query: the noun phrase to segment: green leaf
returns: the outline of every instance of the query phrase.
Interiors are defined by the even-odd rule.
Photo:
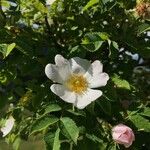
[[[4,56],[5,54],[5,52],[7,48],[7,44],[0,44],[0,51]]]
[[[64,117],[59,120],[61,121],[63,128],[61,129],[65,132],[63,133],[66,133],[67,138],[71,139],[75,144],[77,144],[77,140],[79,135],[79,128],[78,128],[73,120],[67,117]]]
[[[5,56],[6,58],[15,47],[17,45],[14,43],[10,44],[7,46],[6,54],[5,52]]]
[[[86,50],[81,46],[77,45],[79,46],[76,46],[71,48],[69,56],[72,57],[74,57],[79,56],[84,58],[86,54]]]
[[[119,46],[117,42],[113,41],[112,42],[109,38],[107,41],[108,41],[109,49],[109,56],[111,56],[111,58],[115,58],[119,56],[117,55],[119,51],[117,50],[119,50]]]
[[[49,132],[44,136],[44,140],[46,144],[47,149],[56,150],[60,150],[60,148],[61,144],[59,139],[60,129],[58,128],[55,133],[51,132]]]
[[[61,107],[59,105],[55,104],[50,104],[47,106],[46,107],[44,110],[44,114],[41,116],[43,116],[51,112],[60,111],[61,109]]]
[[[83,7],[83,11],[84,11],[91,7],[99,2],[99,0],[91,0]]]
[[[138,129],[138,130],[142,130],[143,131],[144,130],[146,132],[150,132],[150,124],[149,120],[143,117],[139,114],[135,114],[137,115],[133,115],[129,117],[130,119],[133,123]]]
[[[143,33],[143,32],[150,31],[150,25],[146,23],[141,24],[139,27],[138,25],[137,31],[138,36],[139,35]]]
[[[119,48],[118,43],[114,41],[112,41],[112,44],[114,48],[118,50]]]
[[[86,113],[85,112],[80,110],[76,111],[74,111],[70,109],[68,110],[67,111],[76,116],[81,116],[86,117]]]
[[[113,143],[108,144],[107,149],[108,150],[118,150],[117,145],[117,144],[113,142]]]
[[[150,108],[149,107],[145,107],[143,112],[141,113],[140,114],[144,116],[150,117]]]
[[[84,37],[81,44],[83,45],[83,47],[89,51],[93,52],[98,50],[102,45],[104,42],[104,41],[108,40],[109,37],[107,33],[103,32],[94,32],[90,33],[85,34],[85,35]]]
[[[21,142],[21,140],[19,136],[17,136],[13,142],[13,149],[15,150],[19,150]]]
[[[59,127],[56,131],[54,139],[53,148],[53,150],[59,150],[60,148],[60,144],[59,135],[60,131]]]
[[[57,117],[53,116],[45,116],[47,117],[43,117],[39,119],[34,122],[31,128],[30,135],[36,132],[42,131],[43,130],[49,126],[55,124],[59,119]]]
[[[2,7],[6,7],[9,8],[10,6],[10,5],[9,1],[3,0],[1,0],[1,5]]]
[[[44,139],[46,146],[47,149],[52,149],[53,147],[54,140],[55,134],[56,133],[50,132],[49,132],[44,135]]]
[[[10,44],[0,44],[0,51],[3,55],[5,59],[15,47],[17,45],[14,43]]]
[[[39,1],[35,1],[34,3],[34,7],[39,11],[44,14],[47,13],[47,8]]]
[[[86,137],[91,140],[95,142],[102,143],[103,143],[103,140],[93,134],[92,135],[90,134],[86,134]]]
[[[128,90],[132,89],[130,87],[130,84],[128,83],[129,82],[123,79],[119,79],[121,78],[119,76],[115,74],[112,78],[112,80],[117,87],[119,88],[123,88]]]

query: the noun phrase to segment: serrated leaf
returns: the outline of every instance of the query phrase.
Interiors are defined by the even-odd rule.
[[[53,150],[59,150],[60,148],[60,144],[59,135],[60,131],[59,127],[56,131],[54,139],[53,148]]]
[[[64,117],[60,119],[61,122],[63,126],[62,130],[65,130],[63,131],[68,133],[66,134],[70,137],[66,137],[72,140],[76,145],[77,143],[77,142],[79,134],[79,128],[78,128],[73,120],[67,117]]]
[[[107,145],[108,144],[104,142],[103,139],[101,139],[95,135],[93,134],[86,134],[86,136],[89,140],[94,142],[97,146],[99,150],[106,150]]]
[[[109,39],[107,38],[109,38],[107,33],[101,32],[94,32],[90,33],[85,34],[85,35],[84,37],[81,44],[83,45],[83,47],[89,51],[93,52],[98,50],[102,45],[104,42],[105,41]]]
[[[130,84],[128,83],[129,82],[123,79],[120,79],[118,75],[115,74],[112,78],[112,80],[117,87],[122,88],[129,90],[131,89],[130,86]]]
[[[107,150],[118,150],[117,147],[116,143],[112,143],[107,146],[108,147]]]
[[[103,140],[93,134],[86,134],[86,137],[91,140],[95,142],[102,143],[103,143]]]
[[[59,139],[60,129],[58,128],[55,133],[51,132],[49,132],[44,136],[44,140],[46,144],[46,148],[48,149],[55,150],[60,150],[60,148],[61,144]]]
[[[59,119],[57,117],[53,116],[45,116],[47,117],[43,117],[39,119],[34,122],[31,128],[30,135],[36,132],[42,131],[43,130],[49,126],[55,124]]]
[[[150,25],[146,23],[143,23],[145,24],[140,24],[142,25],[138,26],[137,33],[139,35],[143,33],[143,32],[150,31]]]
[[[14,43],[10,44],[0,44],[0,51],[3,55],[5,59],[15,47],[17,45]]]
[[[55,133],[51,132],[49,132],[44,135],[44,139],[46,146],[47,149],[52,149],[55,135]]]
[[[44,111],[44,114],[41,116],[43,116],[51,112],[60,111],[61,109],[61,107],[59,105],[55,104],[50,104],[47,106],[46,107]]]
[[[149,107],[145,107],[143,112],[141,113],[140,114],[144,116],[150,117],[150,108]]]
[[[77,45],[79,46],[76,46],[71,48],[69,56],[71,57],[75,57],[79,55],[79,56],[84,58],[86,54],[86,50],[81,46]]]
[[[142,130],[143,131],[144,130],[146,132],[150,132],[150,124],[149,120],[143,117],[139,114],[134,115],[130,116],[130,119],[133,123],[138,129],[138,130]]]
[[[109,35],[105,32],[98,32],[98,33],[102,40],[108,40],[109,39]]]
[[[76,112],[70,109],[68,110],[67,111],[76,116],[81,116],[86,117],[86,113],[84,111],[80,111],[82,110]]]
[[[99,0],[91,0],[83,7],[83,11],[84,11],[91,7],[99,2]]]
[[[15,47],[17,45],[14,43],[10,44],[7,46],[6,54],[5,52],[5,56],[6,58]]]
[[[40,2],[39,1],[35,1],[34,3],[34,7],[39,11],[43,13],[43,14],[48,12],[47,8]]]

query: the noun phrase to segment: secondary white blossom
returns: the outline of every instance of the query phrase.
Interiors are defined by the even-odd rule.
[[[47,64],[45,68],[45,73],[49,79],[50,79],[54,82],[56,82],[56,84],[54,84],[50,87],[51,91],[57,95],[66,102],[71,103],[75,106],[80,109],[82,109],[102,95],[102,91],[100,90],[93,89],[91,88],[96,88],[107,85],[106,84],[109,79],[109,77],[107,73],[102,72],[103,68],[103,66],[101,62],[97,60],[95,61],[91,64],[88,60],[79,58],[80,57],[75,57],[68,60],[64,58],[64,57],[60,55],[56,55],[55,58],[55,65],[53,64]]]
[[[14,125],[15,120],[11,115],[6,121],[4,127],[3,127],[0,129],[3,134],[3,138],[4,137],[8,134],[9,134],[12,129]]]
[[[55,0],[46,0],[46,5],[50,5],[54,3],[54,1],[57,1]]]

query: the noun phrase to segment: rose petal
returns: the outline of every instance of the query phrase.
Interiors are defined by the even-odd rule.
[[[124,147],[129,148],[132,144],[132,142],[128,143],[123,145],[126,146]]]
[[[131,134],[132,138],[132,141],[135,141],[135,136],[132,130]]]
[[[123,134],[119,137],[119,139],[120,141],[125,144],[126,142],[128,144],[130,141],[129,137],[127,136],[129,135]]]
[[[14,119],[11,115],[6,121],[5,126],[1,128],[1,132],[3,133],[3,137],[5,137],[12,129],[14,125],[15,120]]]
[[[57,66],[61,66],[65,65],[69,63],[67,59],[65,59],[62,55],[58,54],[55,56],[55,62]]]
[[[122,134],[126,132],[127,130],[128,129],[129,129],[126,125],[120,124],[117,125],[112,128],[112,131],[118,133],[122,133]]]
[[[72,73],[77,74],[85,74],[88,69],[90,66],[90,62],[88,60],[77,57],[73,57],[75,58],[72,58],[69,60],[72,72]]]
[[[93,62],[90,66],[85,75],[89,80],[95,76],[96,75],[100,75],[98,74],[102,73],[103,66],[101,62],[97,60]]]
[[[101,87],[106,85],[108,80],[109,80],[109,77],[107,73],[101,73],[99,74],[94,76],[89,80],[88,78],[89,86],[90,88],[94,88]]]
[[[102,73],[103,66],[101,62],[97,60],[93,62],[90,66],[88,70],[85,74],[84,76],[86,77],[89,83],[89,87],[91,88],[95,88],[99,87],[104,86],[106,85],[108,80],[109,80],[109,78],[108,74],[104,73]]]
[[[50,5],[54,3],[54,1],[57,1],[55,0],[46,0],[46,5]]]
[[[94,101],[99,97],[102,95],[102,91],[98,90],[88,89],[87,92],[81,95],[78,95],[76,103],[74,104],[77,108],[82,109],[84,108],[93,101]]]
[[[113,132],[112,135],[113,139],[116,140],[120,137],[122,133],[120,132],[121,133],[115,132]]]
[[[70,74],[70,68],[68,64],[65,64],[61,66],[57,66],[52,64],[47,64],[45,68],[45,73],[49,79],[50,79],[55,82],[59,83],[63,83],[68,77]]]
[[[133,141],[135,140],[134,134],[132,130],[132,129],[125,125],[121,124],[120,124],[116,126],[114,128],[113,126],[112,132],[112,136],[114,140],[115,141],[120,144],[122,144],[127,148],[131,146]]]
[[[50,88],[52,92],[59,96],[60,98],[69,103],[75,103],[76,99],[76,96],[74,92],[69,91],[62,85],[57,84],[53,84]]]

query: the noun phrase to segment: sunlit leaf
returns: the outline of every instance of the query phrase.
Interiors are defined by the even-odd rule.
[[[45,107],[43,116],[51,112],[60,111],[61,109],[61,107],[59,105],[55,104],[51,104]]]
[[[83,11],[84,11],[91,7],[99,2],[99,0],[91,0],[86,4],[87,5],[83,7]]]
[[[82,45],[85,46],[83,47],[89,51],[93,52],[96,51],[101,47],[105,40],[107,40],[109,38],[108,35],[108,34],[100,32],[92,32],[94,33],[89,33],[85,34],[85,35],[82,41]]]
[[[125,80],[120,78],[119,76],[115,74],[112,78],[112,80],[118,88],[123,88],[129,90],[131,89],[129,82]]]
[[[15,48],[16,44],[14,43],[10,44],[9,44],[6,51],[5,57],[7,57],[14,48]]]
[[[79,134],[79,129],[75,123],[72,119],[67,117],[64,117],[60,119],[61,122],[63,126],[62,130],[64,130],[67,134],[69,137],[67,138],[70,138],[76,145],[77,143],[77,142]]]
[[[34,122],[31,128],[30,134],[32,134],[36,132],[41,131],[45,129],[51,125],[55,124],[59,119],[53,116],[45,116],[47,117],[43,117],[39,119]]]
[[[143,117],[139,114],[135,114],[135,115],[130,116],[130,119],[133,123],[138,129],[140,131],[150,132],[150,124],[149,120]]]
[[[147,31],[150,31],[150,24],[149,24],[143,23],[145,24],[140,24],[142,25],[138,26],[137,33],[139,35]]]

